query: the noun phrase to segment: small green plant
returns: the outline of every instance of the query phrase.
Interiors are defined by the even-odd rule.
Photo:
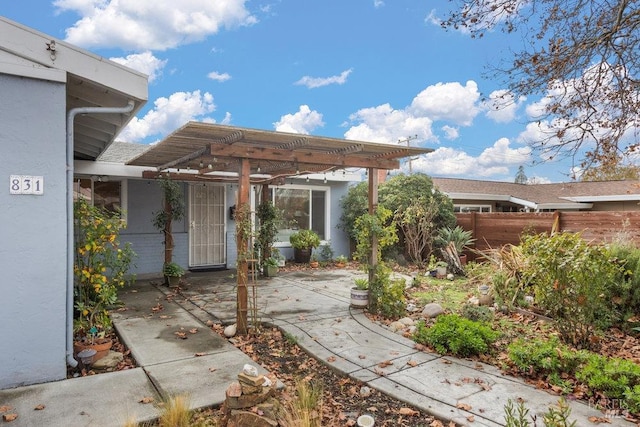
[[[323,262],[329,262],[333,261],[333,259],[334,253],[332,248],[331,247],[330,242],[327,242],[327,244],[321,245],[319,248],[319,253],[320,257]]]
[[[278,267],[279,263],[279,261],[277,258],[271,257],[269,258],[268,258],[264,261],[264,265],[267,266],[274,267]]]
[[[354,281],[355,287],[360,290],[367,290],[369,287],[369,283],[368,279],[364,278],[355,278]]]
[[[573,374],[578,367],[589,357],[590,353],[586,351],[576,351],[561,343],[556,336],[552,336],[550,339],[546,340],[537,339],[529,340],[518,339],[510,344],[508,348],[508,354],[509,358],[518,369],[522,373],[526,374],[532,371],[540,375],[559,375],[563,373]]]
[[[290,333],[284,331],[283,336],[285,340],[288,344],[293,346],[298,344],[298,338],[294,335]]]
[[[400,318],[405,312],[405,306],[406,298],[404,294],[405,284],[405,280],[391,280],[391,269],[382,262],[377,265],[372,283],[370,283],[370,310],[375,313],[379,313],[388,318]]]
[[[335,262],[338,263],[344,264],[348,262],[348,260],[346,256],[344,255],[340,255],[335,258]]]
[[[543,416],[543,423],[545,427],[576,427],[576,421],[570,422],[569,419],[571,411],[565,399],[561,398],[557,404],[557,408],[553,407],[549,407],[548,411]],[[515,407],[513,402],[510,398],[504,408],[505,412],[505,427],[529,427],[532,425],[529,421],[529,410],[520,400]],[[531,416],[533,423],[533,427],[537,427],[536,417]]]
[[[308,249],[317,248],[320,244],[320,239],[317,233],[316,234],[313,230],[305,229],[292,234],[291,235],[289,240],[293,248],[298,249]]]
[[[183,276],[185,272],[183,268],[181,266],[174,262],[169,262],[171,263],[166,263],[163,268],[163,274],[168,277],[179,277]]]
[[[462,306],[461,313],[462,316],[470,320],[480,322],[489,322],[493,320],[494,314],[492,310],[489,307],[466,303]]]
[[[475,322],[455,314],[440,315],[432,327],[427,328],[423,320],[418,322],[414,338],[415,342],[431,345],[439,354],[445,354],[449,353],[465,357],[480,354],[489,351],[489,346],[499,337],[499,333],[491,329],[487,324],[480,322]]]
[[[591,354],[585,365],[576,372],[576,378],[589,386],[592,391],[604,394],[606,397],[619,399],[624,398],[625,394],[640,384],[640,366],[629,360],[617,358],[610,358],[597,354]]]

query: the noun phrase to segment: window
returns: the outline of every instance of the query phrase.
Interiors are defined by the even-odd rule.
[[[95,206],[101,207],[109,211],[114,212],[118,211],[122,208],[121,195],[121,181],[94,181],[87,178],[77,179],[74,182],[74,200],[77,200],[80,196]]]
[[[491,212],[491,206],[489,205],[454,205],[454,212],[457,213],[464,213],[475,212],[486,213]]]
[[[281,220],[276,238],[278,242],[285,243],[289,243],[289,236],[300,229],[310,229],[316,232],[319,236],[321,240],[328,240],[329,237],[326,231],[326,227],[328,217],[327,210],[327,197],[328,193],[327,189],[283,188],[274,188],[272,191],[274,205],[280,212],[281,216]]]

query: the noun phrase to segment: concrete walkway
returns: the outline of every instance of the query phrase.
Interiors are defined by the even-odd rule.
[[[8,390],[0,390],[0,407],[8,404],[19,416],[10,426],[121,426],[128,420],[146,421],[156,418],[159,412],[154,405],[140,402],[146,397],[153,397],[156,402],[174,395],[188,395],[193,408],[221,405],[225,391],[245,364],[254,362],[207,326],[211,322],[231,323],[235,321],[236,291],[233,270],[213,273],[191,273],[181,294],[175,294],[172,289],[142,280],[119,295],[127,308],[114,313],[114,325],[140,367],[130,370]],[[258,280],[255,297],[258,321],[274,325],[296,337],[298,344],[319,360],[346,374],[439,418],[470,426],[504,426],[504,406],[508,400],[522,399],[532,414],[542,414],[559,399],[518,379],[504,376],[493,366],[417,351],[413,342],[369,320],[360,309],[349,307],[349,291],[358,272],[347,270],[312,270],[282,274],[276,278]],[[573,420],[580,426],[594,425],[587,418],[604,417],[602,413],[579,402],[570,402]],[[635,425],[618,418],[609,418],[611,426],[628,426]],[[44,410],[33,410],[37,405],[46,405]],[[384,361],[389,361],[384,368],[377,366]]]

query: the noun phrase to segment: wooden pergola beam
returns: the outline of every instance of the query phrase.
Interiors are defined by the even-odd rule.
[[[399,169],[399,160],[394,159],[376,158],[367,158],[352,156],[345,154],[336,154],[324,153],[316,151],[299,149],[294,151],[267,147],[241,146],[224,146],[211,144],[209,156],[227,157],[249,159],[257,159],[266,161],[287,162],[298,163],[302,169],[305,164],[309,164],[333,166],[338,168],[351,167],[367,168],[388,169]]]

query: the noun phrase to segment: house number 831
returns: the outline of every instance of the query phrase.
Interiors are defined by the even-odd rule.
[[[13,175],[11,175],[9,185],[10,194],[19,195],[43,195],[44,189],[44,180],[42,176]]]

